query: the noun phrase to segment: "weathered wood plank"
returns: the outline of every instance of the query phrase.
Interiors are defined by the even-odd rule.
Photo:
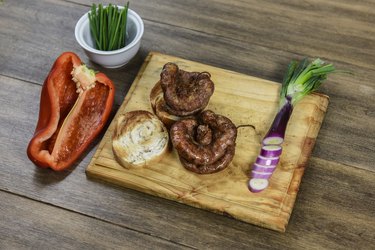
[[[0,76],[0,155],[2,159],[0,166],[0,189],[19,194],[87,215],[159,238],[197,248],[244,248],[281,249],[285,248],[300,249],[368,249],[375,244],[374,233],[374,173],[351,167],[374,170],[375,134],[374,130],[375,118],[373,97],[375,93],[374,48],[374,1],[324,0],[310,1],[173,1],[167,0],[150,2],[142,0],[131,2],[131,6],[144,18],[146,30],[140,53],[130,65],[117,71],[105,71],[115,82],[117,87],[116,104],[120,104],[147,53],[153,50],[275,81],[281,81],[283,70],[290,59],[307,56],[320,56],[334,63],[339,68],[352,70],[356,75],[333,75],[321,90],[332,98],[311,160],[304,176],[287,232],[279,234],[203,211],[117,187],[85,180],[84,170],[92,155],[92,151],[73,169],[60,173],[35,168],[26,157],[25,151],[36,122],[40,88],[48,71],[56,57],[64,50],[76,51],[86,62],[87,58],[75,41],[73,34],[75,23],[92,1],[77,1],[85,5],[53,0],[32,1],[20,0],[15,1],[3,1],[0,5]],[[95,68],[101,70],[99,66],[90,64]],[[14,233],[20,234],[21,228]]]
[[[1,76],[0,81],[1,104],[0,115],[0,149],[2,160],[0,167],[0,189],[82,214],[163,239],[196,248],[244,248],[251,246],[264,249],[287,248],[337,249],[342,247],[364,249],[375,243],[373,218],[375,213],[372,208],[375,201],[372,191],[375,187],[375,173],[314,158],[308,164],[289,224],[287,232],[282,234],[263,229],[228,218],[176,203],[107,184],[86,180],[85,169],[92,156],[93,150],[74,168],[64,172],[58,173],[34,167],[27,158],[25,152],[28,141],[32,135],[36,121],[40,86]]]
[[[284,51],[286,42],[277,40],[270,34],[268,39],[278,44],[280,48],[266,47],[264,43],[254,44],[252,39],[240,39],[233,36],[217,35],[216,26],[210,23],[203,25],[200,21],[194,30],[184,26],[197,22],[196,18],[182,20],[167,6],[174,5],[164,2],[156,6],[163,6],[159,11],[155,11],[155,7],[146,1],[135,1],[134,6],[135,10],[141,13],[145,22],[146,30],[143,41],[144,49],[132,64],[125,68],[117,71],[110,71],[114,78],[121,80],[128,74],[136,75],[141,63],[150,50],[158,51],[225,68],[243,73],[262,77],[272,80],[280,80],[285,66],[291,58],[304,56],[309,54],[294,50]],[[76,22],[82,14],[88,10],[89,2],[83,1],[87,6],[78,5],[68,2],[58,2],[47,0],[32,2],[21,0],[15,5],[5,1],[2,16],[7,21],[1,23],[1,33],[3,44],[1,52],[4,58],[1,72],[6,75],[35,82],[43,82],[45,75],[44,70],[49,68],[53,61],[62,51],[73,50],[87,60],[74,37],[74,27]],[[350,69],[362,77],[359,83],[372,86],[370,79],[367,69],[371,72],[371,67],[358,67],[350,61],[337,58],[346,50],[343,50],[330,57],[316,54],[309,56],[321,56],[339,64],[339,68]],[[370,49],[368,56],[372,59],[375,52],[370,45],[362,49]],[[242,21],[243,29],[252,28],[251,22]],[[192,9],[197,17],[206,13],[197,9]],[[315,44],[321,40],[310,38],[310,42],[303,45]],[[174,3],[187,14],[186,6],[178,6],[185,3]],[[45,29],[48,20],[48,29],[41,35],[38,31]],[[240,30],[238,34],[253,34],[248,31]],[[54,18],[47,12],[54,8]],[[231,5],[220,4],[221,6],[231,9]],[[26,12],[21,17],[16,16],[21,11]],[[31,64],[27,56],[33,57],[33,63]],[[245,4],[248,9],[256,4]],[[371,30],[372,26],[370,22],[366,27]],[[203,29],[211,29],[211,32],[203,32]],[[161,20],[154,20],[153,17],[159,17]],[[320,29],[313,32],[319,35]],[[270,32],[274,30],[266,29],[264,31]],[[284,15],[288,15],[289,11],[285,11]],[[325,19],[315,18],[323,22]],[[210,16],[215,17],[215,11]],[[174,19],[181,20],[176,23]],[[272,9],[278,9],[274,5]],[[352,30],[346,32],[352,34]],[[334,43],[333,48],[338,46]],[[219,4],[215,3],[217,9]],[[217,20],[213,19],[211,23]]]
[[[191,249],[189,247],[178,244],[149,235],[119,226],[115,224],[106,222],[70,211],[11,194],[6,192],[0,191],[0,208],[1,212],[0,219],[0,249],[116,249],[120,248],[127,249],[145,249],[151,246],[154,249]]]
[[[0,24],[0,37],[1,41],[0,54],[0,74],[5,75],[35,83],[42,84],[56,58],[64,51],[72,51],[78,54],[85,63],[97,70],[102,71],[101,67],[90,62],[76,41],[74,35],[75,24],[85,11],[84,7],[74,4],[61,1],[23,1],[5,1],[0,8],[1,17],[3,21]],[[112,70],[110,75],[112,80],[115,81],[117,89],[116,97],[116,103],[121,103],[123,98],[123,93],[127,91],[143,59],[140,53],[127,67],[120,70]]]
[[[311,245],[311,248],[336,249],[372,249],[375,241],[375,210],[373,209],[375,202],[373,191],[375,187],[375,177],[374,173],[327,161],[317,158],[312,158],[306,171],[299,193],[297,200],[298,205],[295,209],[289,224],[298,227],[299,223],[305,225],[303,229],[297,238],[299,240],[303,240],[307,237],[312,241],[322,241],[319,243]],[[326,237],[321,237],[321,232]],[[321,248],[316,246],[321,244]],[[295,230],[290,227],[289,230]]]
[[[329,1],[323,0],[304,2],[298,0],[286,1],[257,1],[253,0],[247,1],[229,1],[223,0],[201,1],[186,1],[158,0],[151,4],[146,0],[131,2],[131,7],[136,9],[146,20],[168,24],[217,36],[237,40],[245,41],[250,45],[258,45],[308,56],[328,58],[368,68],[375,64],[374,52],[375,36],[375,30],[372,25],[375,21],[375,3],[371,1],[364,1],[358,2],[334,0]],[[75,1],[89,6],[92,1],[84,0],[75,0]],[[123,1],[117,1],[105,0],[106,3],[113,2],[123,5]]]
[[[175,151],[165,154],[161,161],[143,168],[134,168],[124,169],[116,160],[112,152],[112,136],[117,117],[111,123],[86,171],[88,175],[150,194],[233,217],[246,222],[279,231],[285,231],[306,165],[314,145],[328,105],[328,97],[321,95],[311,95],[300,102],[295,108],[287,129],[283,151],[278,167],[272,175],[270,186],[263,192],[256,194],[250,193],[247,186],[251,165],[255,161],[260,149],[259,135],[265,135],[269,128],[264,124],[271,124],[277,110],[278,96],[280,86],[276,83],[199,63],[154,52],[149,54],[130,91],[116,115],[139,109],[151,111],[149,97],[151,90],[159,79],[159,74],[166,61],[176,62],[182,69],[193,72],[206,71],[210,72],[212,80],[215,84],[215,92],[206,108],[227,117],[237,126],[248,124],[253,125],[256,129],[255,134],[253,128],[243,128],[238,130],[236,142],[236,152],[231,164],[224,170],[214,174],[206,175],[196,175],[183,168]],[[230,85],[232,81],[238,82],[235,88]]]
[[[84,61],[88,61],[73,37],[75,23],[88,7],[67,2],[43,1],[20,1],[14,2],[8,1],[3,4],[5,8],[0,8],[1,15],[7,22],[1,22],[0,36],[2,43],[0,50],[0,74],[42,84],[54,60],[62,51],[72,50],[78,53]],[[282,76],[289,59],[302,57],[290,52],[265,47],[237,39],[216,36],[208,33],[169,25],[161,22],[157,23],[145,19],[146,30],[143,41],[143,47],[135,60],[127,67],[117,70],[104,70],[96,65],[89,64],[96,69],[104,71],[115,82],[117,91],[116,98],[116,106],[120,105],[145,56],[150,49],[250,75],[281,82]],[[366,169],[374,169],[375,134],[374,130],[375,118],[374,113],[375,105],[372,99],[375,93],[375,70],[357,66],[350,61],[346,62],[339,62],[340,58],[333,55],[328,60],[334,61],[337,68],[352,70],[356,75],[332,75],[321,91],[330,96],[330,105],[313,155],[323,158]],[[138,6],[136,2],[134,7],[138,11],[144,11],[146,7]],[[169,13],[164,19],[174,18],[173,13]],[[51,12],[55,14],[51,20]],[[16,15],[22,11],[23,15]],[[349,11],[346,15],[353,13]]]

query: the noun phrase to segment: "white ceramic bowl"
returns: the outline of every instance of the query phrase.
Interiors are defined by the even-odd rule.
[[[84,50],[89,59],[98,64],[106,68],[117,68],[121,67],[125,65],[135,56],[139,49],[141,44],[141,39],[143,35],[144,31],[144,26],[143,22],[141,18],[137,13],[130,9],[128,9],[127,26],[127,33],[126,46],[120,49],[111,51],[103,51],[95,49],[94,42],[90,33],[90,29],[88,16],[88,12],[86,13],[80,18],[75,27],[75,37],[77,41]],[[123,9],[123,6],[119,6],[118,5],[119,9]]]

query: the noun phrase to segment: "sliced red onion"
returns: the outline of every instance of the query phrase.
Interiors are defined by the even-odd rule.
[[[279,145],[283,143],[284,139],[282,137],[276,136],[269,136],[264,138],[262,144],[265,145]]]
[[[261,149],[260,155],[266,157],[277,157],[281,155],[282,151],[282,147],[279,145],[263,145]]]
[[[291,99],[287,97],[286,103],[284,104],[276,115],[269,130],[263,140],[263,144],[266,145],[280,145],[284,140],[284,138],[286,130],[287,125],[292,112],[293,108],[291,101]]]
[[[266,179],[263,179],[254,178],[250,179],[250,180],[248,184],[248,188],[249,186],[250,191],[256,193],[261,191],[268,187],[269,183],[270,182]]]
[[[254,163],[253,168],[252,170],[258,172],[272,173],[275,170],[276,166],[277,165],[268,165],[270,166],[264,165],[259,165],[261,164]]]
[[[251,174],[251,178],[266,179],[270,178],[271,177],[273,172],[260,172],[252,170]]]
[[[280,158],[278,157],[264,157],[260,155],[259,155],[256,160],[256,163],[262,165],[270,166],[273,165],[277,165],[279,161]]]

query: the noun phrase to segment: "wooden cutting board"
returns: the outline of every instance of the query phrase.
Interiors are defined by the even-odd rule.
[[[320,94],[313,94],[307,97],[296,106],[289,122],[283,147],[283,152],[276,170],[270,179],[270,186],[265,190],[256,194],[250,192],[247,187],[249,172],[260,150],[261,140],[267,131],[277,111],[278,99],[280,84],[262,79],[158,53],[151,52],[146,59],[116,115],[104,136],[86,171],[88,176],[97,178],[129,188],[229,216],[253,224],[275,230],[285,232],[307,162],[312,150],[328,105],[328,96]],[[119,114],[134,110],[147,110],[152,111],[149,100],[149,94],[155,83],[159,80],[162,67],[166,62],[173,62],[178,64],[180,68],[189,71],[207,71],[211,73],[212,79],[215,84],[215,91],[207,108],[230,118],[237,126],[244,125],[253,125],[238,128],[238,135],[236,143],[236,154],[231,164],[223,171],[207,175],[199,175],[186,170],[180,163],[174,149],[157,164],[141,168],[126,169],[117,163],[112,152],[111,139],[116,119]]]

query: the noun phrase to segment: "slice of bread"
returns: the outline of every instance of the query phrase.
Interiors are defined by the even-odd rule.
[[[171,127],[173,123],[181,119],[181,117],[168,113],[163,95],[163,91],[159,80],[152,89],[150,94],[150,98],[151,106],[153,110],[156,115],[163,123],[167,128]]]
[[[115,127],[112,139],[112,147],[116,160],[123,166],[127,168],[146,166],[157,162],[168,152],[169,144],[169,138],[168,131],[161,121],[153,114],[147,111],[141,110],[128,112],[119,116]]]

